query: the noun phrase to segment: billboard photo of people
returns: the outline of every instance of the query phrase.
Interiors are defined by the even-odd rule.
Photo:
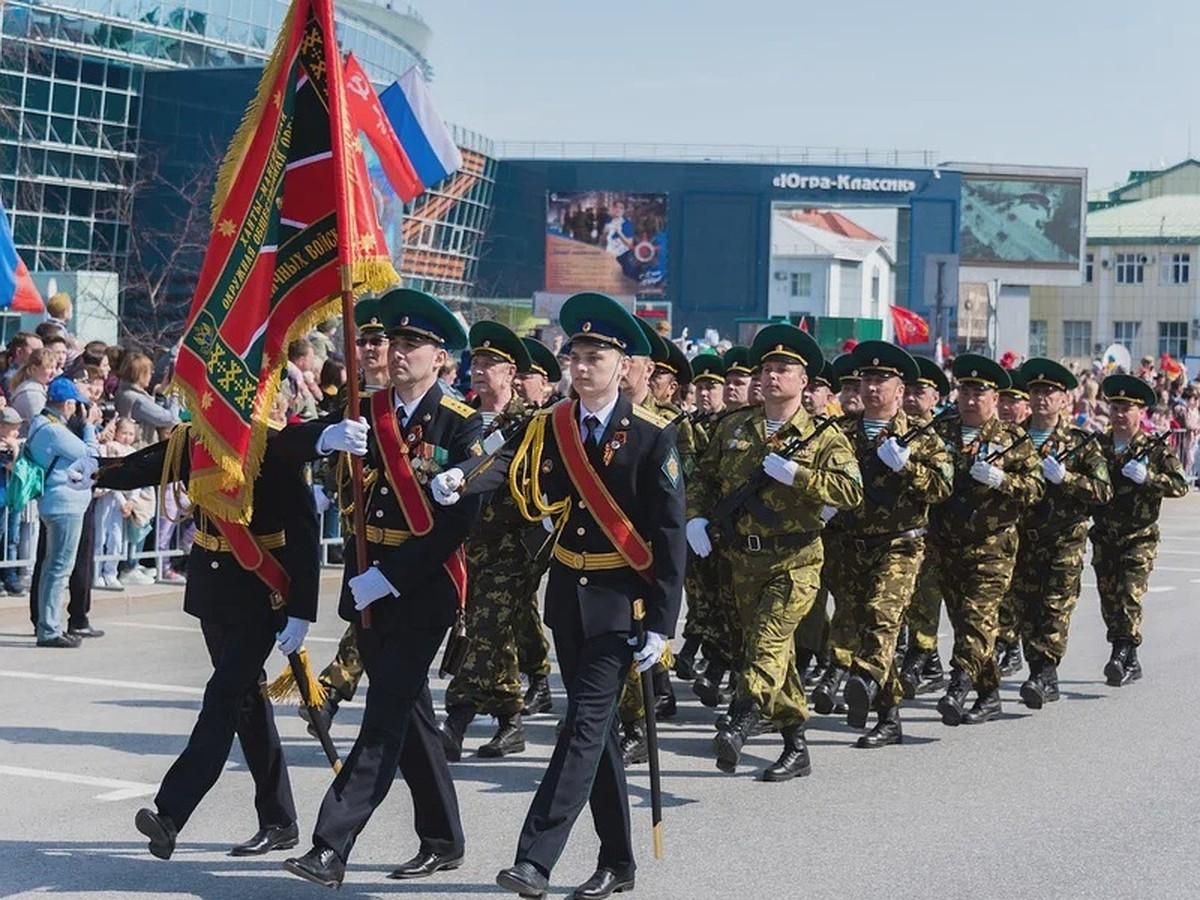
[[[614,295],[665,295],[668,251],[667,242],[667,195],[663,193],[637,193],[613,191],[580,191],[576,192],[549,192],[547,204],[545,291],[556,293],[572,293],[584,290],[593,290]]]
[[[1077,268],[1079,264],[1083,210],[1083,184],[1081,179],[1027,179],[963,175],[962,182],[961,258],[965,264]]]

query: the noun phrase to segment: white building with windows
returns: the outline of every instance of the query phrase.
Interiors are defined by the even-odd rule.
[[[892,327],[889,309],[894,288],[894,257],[886,242],[839,213],[833,211],[790,210],[776,212],[772,221],[771,276],[768,300],[768,316],[785,316],[794,320],[801,316],[862,318],[882,320],[884,339],[890,339]]]
[[[1191,355],[1200,357],[1200,274],[1195,267],[1200,255],[1200,161],[1189,160],[1161,171],[1133,172],[1125,185],[1090,200],[1087,218],[1084,282],[1080,287],[1032,287],[1030,314],[1030,354],[1084,363],[1096,359],[1111,342],[1125,345],[1135,361],[1147,355],[1157,360],[1163,352],[1182,360]],[[1188,370],[1194,374],[1200,366],[1200,358],[1192,360]]]

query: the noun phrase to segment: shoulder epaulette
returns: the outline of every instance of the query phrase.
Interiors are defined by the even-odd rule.
[[[668,420],[663,418],[656,413],[640,405],[635,404],[632,408],[633,414],[637,417],[652,424],[661,429],[666,427]]]
[[[476,412],[475,410],[466,403],[455,398],[447,394],[443,394],[440,400],[440,405],[445,407],[453,411],[464,418],[468,418]]]

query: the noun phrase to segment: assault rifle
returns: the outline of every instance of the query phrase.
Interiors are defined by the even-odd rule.
[[[874,505],[886,508],[893,507],[897,501],[897,492],[889,489],[886,485],[876,483],[882,469],[887,469],[883,479],[888,480],[894,473],[888,469],[876,453],[872,453],[860,464],[864,487],[864,494]],[[895,438],[900,447],[906,447],[922,435],[940,423],[958,416],[958,410],[952,406],[947,408],[924,424],[915,427]]]
[[[768,508],[759,495],[765,486],[773,480],[765,471],[758,469],[741,485],[719,500],[709,518],[714,526],[714,536],[717,541],[730,540],[734,533],[735,520],[743,510],[749,511],[759,522],[770,528],[775,526],[778,521],[778,513]],[[807,437],[795,436],[774,452],[786,458],[791,458],[802,451],[823,432],[837,423],[839,418],[830,416],[820,422]]]

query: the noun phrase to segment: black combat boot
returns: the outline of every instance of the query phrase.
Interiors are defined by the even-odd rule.
[[[909,648],[912,642],[912,638],[910,629],[907,623],[902,623],[894,653],[894,664],[898,669],[902,664],[904,659],[907,657]]]
[[[847,708],[847,723],[851,728],[861,729],[865,727],[871,710],[879,693],[879,685],[868,675],[857,673],[848,679],[843,690],[843,694]]]
[[[716,708],[728,700],[721,688],[721,684],[726,674],[727,669],[721,660],[710,660],[704,673],[693,682],[693,691],[705,707]]]
[[[461,760],[464,736],[467,728],[476,715],[476,708],[470,704],[452,707],[448,710],[446,719],[441,726],[440,735],[445,753],[448,762],[457,762]]]
[[[698,676],[695,670],[696,656],[700,648],[700,639],[693,637],[685,638],[684,645],[675,657],[674,670],[678,678],[685,681],[692,681]]]
[[[676,715],[677,709],[677,702],[669,671],[664,667],[655,667],[653,674],[654,695],[656,699],[655,708],[655,715],[658,720],[670,719]]]
[[[717,731],[725,731],[729,729],[732,720],[736,713],[737,699],[736,694],[730,701],[726,711],[718,715],[714,722],[714,726]]]
[[[922,670],[925,665],[929,655],[928,651],[924,651],[912,644],[906,654],[903,662],[900,667],[899,677],[901,682],[904,698],[910,700],[915,698],[921,679]]]
[[[985,693],[980,693],[969,711],[963,713],[961,720],[963,724],[980,724],[998,719],[1002,711],[1001,699],[999,689],[997,688]]]
[[[1059,696],[1056,667],[1052,664],[1030,661],[1031,675],[1020,687],[1020,696],[1025,705],[1030,709],[1037,710],[1043,707],[1045,703],[1058,700]]]
[[[749,736],[750,729],[758,722],[760,714],[757,703],[752,700],[739,699],[734,702],[732,719],[727,730],[719,731],[713,740],[717,758],[717,767],[722,771],[730,773],[735,772],[741,750]]]
[[[802,673],[802,683],[804,687],[810,689],[815,685],[819,683],[827,671],[830,665],[823,655],[818,655],[813,665],[806,673]]]
[[[1110,658],[1104,669],[1107,685],[1115,687],[1119,687],[1125,684],[1130,680],[1127,676],[1128,660],[1133,648],[1132,642],[1126,639],[1119,639],[1114,641]]]
[[[776,762],[764,770],[762,777],[763,782],[781,782],[808,775],[812,772],[810,755],[805,741],[803,723],[784,727],[781,732],[784,740],[784,751]]]
[[[797,646],[796,651],[796,668],[803,684],[806,677],[815,660],[815,654],[811,651]]]
[[[946,685],[946,676],[939,652],[935,649],[930,653],[922,670],[920,681],[917,688],[916,694],[932,693],[940,690]]]
[[[945,695],[938,701],[937,708],[942,717],[942,723],[951,726],[962,724],[966,699],[973,687],[972,678],[960,669],[952,669],[949,686]]]
[[[528,688],[524,697],[522,715],[527,716],[550,712],[553,707],[553,701],[547,675],[531,675]]]
[[[999,660],[1001,675],[1007,677],[1020,672],[1024,666],[1021,643],[1017,640],[1005,646],[1004,652]]]
[[[872,749],[903,742],[903,737],[900,714],[898,706],[891,706],[878,710],[878,721],[875,727],[859,738],[856,743],[857,748]]]
[[[649,757],[647,738],[644,721],[640,719],[634,722],[622,724],[622,738],[620,744],[623,762],[626,767],[646,763]]]
[[[1127,661],[1125,669],[1125,675],[1126,679],[1125,683],[1140,680],[1143,674],[1138,655],[1138,649],[1136,645],[1131,645],[1127,657]]]
[[[829,715],[838,711],[839,702],[838,696],[847,677],[847,670],[840,668],[835,664],[831,664],[820,681],[814,689],[812,695],[812,701],[815,711],[822,715]]]
[[[498,758],[525,751],[526,747],[521,714],[498,716],[498,728],[492,739],[480,747],[477,751],[477,756],[481,758]]]

